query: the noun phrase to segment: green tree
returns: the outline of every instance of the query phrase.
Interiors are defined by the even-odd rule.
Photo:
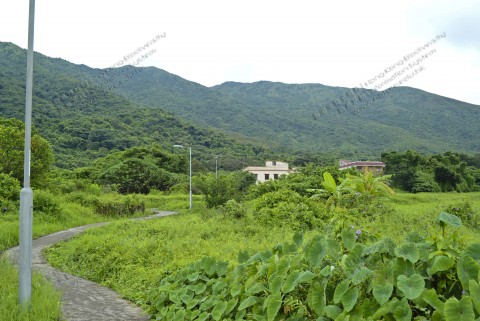
[[[194,177],[194,186],[204,195],[206,204],[208,208],[216,207],[220,206],[233,199],[239,201],[245,196],[250,186],[255,183],[255,175],[241,171],[227,174],[219,175],[217,179],[214,173],[202,174],[198,176]]]
[[[0,173],[6,173],[23,183],[24,175],[24,135],[25,137],[24,124],[16,119],[7,119],[0,117]],[[50,170],[54,160],[52,149],[50,145],[45,139],[41,137],[33,129],[31,141],[31,164],[30,168],[31,178],[31,185],[34,187],[41,187],[46,184]]]
[[[153,160],[148,158],[147,159],[131,158],[122,161],[104,171],[100,176],[100,180],[103,184],[116,186],[119,192],[123,194],[136,193],[148,194],[151,189],[155,188],[159,190],[166,190],[174,184],[174,180],[172,174],[169,172],[156,166]]]

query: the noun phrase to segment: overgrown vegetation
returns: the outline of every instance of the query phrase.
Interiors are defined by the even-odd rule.
[[[12,264],[5,256],[0,255],[0,319],[12,321],[28,321],[32,320],[47,321],[59,320],[61,316],[60,297],[60,293],[41,276],[36,273],[33,274],[32,283],[32,288],[31,309],[23,309],[18,303],[18,272]]]
[[[404,242],[398,246],[388,237],[377,239],[351,227],[329,237],[322,234],[315,235],[305,242],[302,234],[296,234],[291,243],[278,244],[270,250],[259,252],[252,256],[240,255],[238,262],[233,264],[207,257],[163,279],[149,293],[150,310],[156,320],[237,320],[241,319],[270,321],[277,320],[413,320],[428,319],[452,321],[461,320],[473,320],[480,316],[480,288],[478,274],[480,267],[480,242],[464,247],[456,231],[446,236],[437,232],[425,239],[417,233],[409,233]],[[442,212],[438,219],[441,226],[460,227],[458,217]]]

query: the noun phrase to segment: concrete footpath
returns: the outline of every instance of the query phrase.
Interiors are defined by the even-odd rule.
[[[92,227],[97,227],[109,224],[109,222],[86,225],[55,233],[33,240],[32,255],[32,261],[33,269],[43,274],[55,287],[61,291],[62,295],[61,303],[64,320],[69,321],[149,321],[149,316],[142,310],[132,303],[121,298],[120,295],[112,290],[92,282],[57,270],[50,266],[43,255],[43,250],[58,242],[68,239]],[[131,219],[134,220],[147,220],[176,214],[176,212],[158,211],[153,212],[157,214],[145,217]],[[18,264],[18,258],[19,246],[5,251],[15,264]]]

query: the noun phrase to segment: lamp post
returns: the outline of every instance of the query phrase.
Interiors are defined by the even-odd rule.
[[[187,147],[189,148],[189,205],[190,210],[192,207],[192,151],[191,147]],[[179,148],[187,148],[182,145],[175,145],[172,147]]]
[[[31,138],[32,102],[33,66],[34,23],[35,0],[30,0],[29,7],[28,40],[27,62],[26,85],[25,131],[24,158],[24,182],[23,187],[20,193],[20,237],[19,241],[20,245],[19,254],[19,276],[18,297],[19,303],[23,309],[29,308],[31,299],[32,279],[32,240],[33,192],[30,185]]]

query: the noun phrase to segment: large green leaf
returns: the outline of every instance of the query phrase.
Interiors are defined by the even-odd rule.
[[[329,192],[331,193],[335,193],[337,186],[337,185],[332,175],[328,172],[324,172],[323,175],[324,181],[321,183],[324,188]]]
[[[441,212],[437,220],[442,223],[442,222],[453,227],[458,227],[462,226],[462,222],[460,218],[455,215],[450,214],[445,212]]]
[[[322,282],[314,282],[310,287],[307,298],[307,302],[309,307],[315,312],[317,317],[321,317],[323,315],[326,304],[326,300],[325,291],[326,284]]]
[[[470,294],[476,309],[479,314],[480,312],[480,287],[479,283],[474,280],[470,280],[469,283],[469,288]]]
[[[412,300],[418,298],[422,294],[424,290],[425,282],[422,276],[417,274],[413,274],[412,276],[408,277],[404,275],[398,276],[397,281],[397,286],[404,294],[408,299]]]
[[[342,311],[338,306],[333,305],[329,305],[325,307],[325,314],[330,318],[334,320],[335,319],[339,316]]]
[[[303,240],[303,233],[300,233],[296,232],[293,237],[293,241],[297,247],[298,248],[300,248],[302,246]]]
[[[214,307],[211,313],[213,319],[219,321],[217,320],[221,320],[222,316],[225,311],[227,307],[227,302],[225,301],[219,301]]]
[[[443,302],[439,299],[435,289],[425,289],[423,293],[422,294],[422,299],[430,305],[436,310],[443,311],[444,307],[444,302]]]
[[[204,321],[208,319],[210,315],[210,313],[204,312],[201,314],[200,315],[197,320],[200,321]]]
[[[408,303],[405,298],[394,310],[393,314],[396,321],[410,321],[412,318],[412,311]]]
[[[227,314],[231,312],[237,304],[238,302],[238,298],[233,298],[227,302],[227,306],[225,312],[223,313]]]
[[[246,295],[253,295],[266,290],[265,286],[261,283],[255,283],[254,285],[247,289],[246,290]]]
[[[463,297],[459,302],[456,298],[452,297],[446,301],[445,306],[444,312],[446,321],[475,321],[475,316],[472,305],[471,299],[468,297]]]
[[[355,235],[356,237],[355,231],[352,229],[344,229],[343,231],[342,229],[341,235],[342,241],[344,245],[347,250],[351,250],[355,245],[356,244],[356,240]]]
[[[341,300],[344,294],[348,291],[350,283],[350,281],[349,279],[345,279],[337,284],[336,288],[335,288],[333,300],[335,304],[338,304]]]
[[[377,310],[380,307],[378,303],[374,300],[368,299],[368,298],[364,300],[361,306],[361,309],[362,313],[365,318],[371,317]]]
[[[238,310],[243,310],[251,306],[252,306],[258,302],[258,298],[254,296],[249,296],[251,297],[248,297],[239,304]]]
[[[480,243],[473,243],[475,244],[470,244],[464,251],[464,253],[472,257],[474,260],[479,261],[480,261]]]
[[[309,282],[315,278],[317,277],[317,275],[309,271],[301,271],[295,270],[297,271],[292,271],[292,272],[285,280],[282,286],[282,291],[283,293],[287,293],[292,291],[296,288],[295,287],[302,283]]]
[[[358,297],[358,289],[356,286],[355,288],[349,289],[342,298],[341,301],[345,311],[350,312],[355,305],[357,301]]]
[[[212,276],[215,273],[216,269],[216,263],[214,259],[209,257],[204,257],[203,260],[203,268],[208,276]]]
[[[376,301],[381,305],[388,301],[393,291],[393,283],[389,282],[386,282],[382,284],[380,283],[376,283],[373,287],[373,295]]]
[[[431,268],[428,270],[428,274],[431,276],[438,272],[445,271],[451,268],[455,265],[455,262],[447,256],[440,255],[434,257],[431,264]]]
[[[308,247],[306,250],[306,255],[307,259],[310,264],[311,268],[315,268],[319,267],[326,254],[326,246],[324,245],[324,241],[320,239],[315,239]]]
[[[282,285],[282,292],[284,293],[288,293],[292,291],[293,291],[297,284],[296,281],[300,274],[300,271],[296,270],[294,271],[292,271],[290,275],[288,275]]]
[[[269,289],[271,293],[275,293],[280,292],[282,284],[282,279],[277,275],[272,275],[272,276],[269,280]]]
[[[480,268],[479,264],[469,255],[462,255],[458,261],[457,266],[457,274],[460,281],[464,289],[469,290],[469,280],[474,280],[478,281],[478,276]]]
[[[282,303],[282,297],[280,293],[275,293],[268,298],[269,301],[267,307],[267,320],[269,321],[273,321],[277,315],[279,310],[280,310]]]
[[[395,251],[395,255],[409,261],[413,263],[417,262],[420,256],[420,253],[418,249],[414,243],[406,243],[401,246],[396,248]]]
[[[414,274],[415,272],[412,263],[402,258],[398,257],[394,259],[394,266],[393,270],[394,274],[394,279],[398,278],[399,275],[403,275],[410,276]]]
[[[352,283],[355,285],[357,285],[368,279],[371,276],[372,272],[371,270],[363,266],[355,270],[351,277]]]

